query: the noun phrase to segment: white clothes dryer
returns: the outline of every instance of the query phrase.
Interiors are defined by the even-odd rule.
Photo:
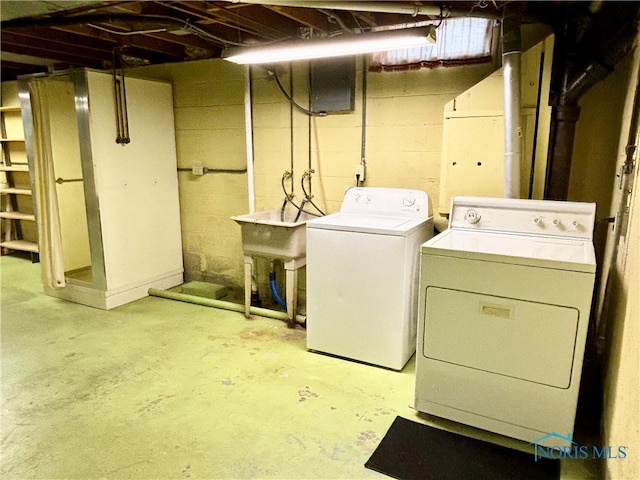
[[[592,238],[596,204],[569,202],[491,198],[453,197],[448,229],[422,246],[418,343],[415,402],[416,410],[529,442],[550,446],[567,444],[573,432],[596,269]]]
[[[433,222],[429,200],[425,192],[405,189],[367,187],[348,190],[338,213],[307,221],[307,349],[394,369],[401,370],[414,353],[416,342],[420,245],[433,236]]]

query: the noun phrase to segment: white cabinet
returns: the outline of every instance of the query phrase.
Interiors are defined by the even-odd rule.
[[[31,117],[46,115],[48,119],[53,171],[47,180],[45,169],[39,181],[55,181],[56,185],[49,198],[37,198],[40,203],[55,201],[58,212],[49,222],[52,234],[59,222],[60,243],[51,242],[52,255],[60,254],[64,270],[64,287],[45,284],[45,292],[56,297],[104,309],[110,309],[147,295],[149,287],[164,289],[183,283],[183,268],[172,93],[171,85],[164,82],[132,78],[126,78],[126,116],[130,138],[129,144],[117,143],[116,95],[113,75],[89,70],[80,70],[61,77],[33,78],[21,84],[21,90],[35,90],[30,83],[39,82],[38,95],[44,98],[30,103],[37,108],[47,107],[45,112],[29,112]]]
[[[501,69],[451,101],[445,106],[443,118],[443,137],[438,212],[444,215],[449,213],[452,196],[459,196],[504,197],[504,135],[503,82]],[[542,198],[544,183],[551,107],[548,105],[553,39],[551,35],[522,54],[521,65],[521,128],[520,132],[522,157],[521,166],[521,190],[523,198]]]

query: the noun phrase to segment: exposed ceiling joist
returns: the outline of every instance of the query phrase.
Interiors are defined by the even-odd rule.
[[[219,58],[224,47],[275,42],[320,35],[333,35],[354,31],[426,21],[439,22],[441,16],[474,16],[500,18],[506,1],[498,0],[490,2],[462,1],[444,3],[436,1],[361,1],[231,0],[227,1],[161,0],[110,0],[96,1],[36,0],[2,2],[2,80],[13,79],[20,73],[29,73],[38,68],[52,68],[56,65],[110,69],[114,53],[125,55],[137,64],[156,64],[206,58]],[[587,32],[578,43],[589,55],[606,54],[602,50],[612,36],[621,35],[632,37],[636,30],[623,19],[633,18],[640,2],[600,2],[598,11],[593,9],[595,2],[530,2],[523,2],[524,17],[530,21],[546,23],[561,31],[556,18],[566,18],[562,12],[570,7],[576,22],[586,20]],[[599,39],[594,49],[593,37]],[[46,59],[44,63],[33,58]]]

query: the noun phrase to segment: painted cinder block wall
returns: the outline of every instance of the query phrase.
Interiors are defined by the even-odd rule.
[[[444,104],[496,70],[492,63],[472,66],[385,73],[367,73],[367,130],[366,137],[367,185],[421,189],[427,191],[435,205],[438,200]],[[220,60],[204,60],[173,65],[150,66],[133,70],[132,75],[169,80],[173,83],[178,164],[182,169],[198,165],[221,169],[245,169],[246,165],[244,96],[246,68]],[[243,283],[243,262],[239,226],[229,217],[249,212],[247,175],[243,173],[212,173],[197,177],[186,171],[179,171],[179,181],[186,279],[211,281],[240,289]],[[300,184],[302,174],[309,169],[309,118],[295,109],[292,115],[290,105],[266,70],[260,67],[251,67],[253,124],[255,195],[256,211],[280,208],[284,198],[281,183],[282,174],[291,168],[291,126],[293,121],[293,152],[294,192],[299,203],[303,197]],[[362,60],[358,59],[356,70],[355,108],[353,112],[311,118],[311,166],[316,172],[311,180],[314,202],[327,213],[338,211],[346,189],[354,185],[354,170],[360,160],[362,125]],[[293,91],[296,102],[308,107],[308,63],[302,62],[278,70],[281,84],[289,90],[289,76],[293,75]],[[267,281],[266,262],[259,262],[259,273],[263,284]],[[302,300],[304,296],[304,273],[300,282]]]

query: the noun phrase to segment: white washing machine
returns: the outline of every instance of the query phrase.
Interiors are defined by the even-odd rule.
[[[405,189],[368,187],[348,189],[339,212],[307,222],[307,347],[311,350],[335,355],[397,370],[401,370],[415,352],[420,245],[433,236],[433,222],[429,200],[425,192]]]
[[[420,411],[522,440],[548,446],[567,445],[573,432],[596,269],[592,238],[596,204],[532,200],[453,197],[448,230],[423,244],[421,257],[420,304],[416,377],[415,408]]]

